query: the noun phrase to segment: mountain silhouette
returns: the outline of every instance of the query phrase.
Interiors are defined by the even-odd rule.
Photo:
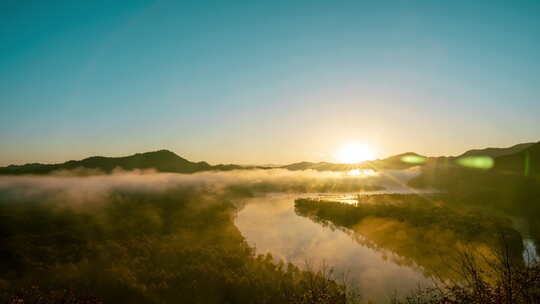
[[[530,147],[536,143],[530,142],[528,143],[522,143],[514,145],[510,147],[504,148],[495,148],[473,149],[465,152],[457,157],[483,156],[487,156],[495,158],[497,157],[514,154],[522,151]]]
[[[514,154],[500,156],[495,158],[494,163],[494,170],[505,173],[511,173],[523,175],[528,176],[534,176],[540,174],[540,142],[533,144],[522,150]]]
[[[372,169],[376,170],[391,169],[407,169],[415,166],[456,167],[454,160],[461,157],[476,156],[490,156],[494,158],[494,170],[501,172],[536,174],[540,173],[540,143],[524,143],[505,148],[491,148],[470,150],[457,157],[428,157],[412,152],[403,153],[382,159],[372,160],[351,164],[324,162],[300,162],[277,167],[294,171],[300,170],[333,171],[347,171],[355,169]],[[233,164],[227,164],[211,165],[206,162],[191,162],[168,150],[161,150],[152,152],[140,153],[123,157],[111,157],[95,156],[80,160],[73,160],[57,164],[51,164],[31,163],[23,165],[12,165],[5,167],[0,167],[0,174],[46,174],[61,170],[72,170],[82,168],[99,170],[108,173],[118,168],[125,170],[146,169],[154,169],[159,172],[184,173],[191,173],[210,170],[219,171],[224,171],[246,169],[268,169],[276,167],[260,166],[244,166]],[[409,158],[420,160],[417,162],[410,162],[405,160]]]
[[[357,163],[342,163],[320,162],[299,162],[279,167],[293,171],[300,170],[307,170],[309,169],[319,171],[347,171],[355,169],[372,169],[376,170],[387,169],[405,169],[419,165],[416,163],[410,163],[403,161],[403,158],[407,156],[412,156],[427,160],[430,159],[426,157],[413,152],[408,152],[381,159],[364,161]]]
[[[505,191],[509,193],[506,197],[513,197],[518,194],[529,193],[538,193],[530,189],[540,187],[539,183],[540,169],[540,142],[533,144],[518,152],[493,158],[493,167],[481,169],[456,165],[454,161],[458,158],[449,158],[449,161],[445,163],[432,163],[422,169],[422,173],[408,182],[412,187],[444,189],[462,193],[498,193],[499,196]],[[494,200],[501,199],[501,197],[493,196],[487,200]],[[529,189],[526,191],[522,191],[518,189]],[[479,200],[485,200],[484,197]]]
[[[43,164],[35,163],[17,166],[15,165],[0,168],[0,174],[45,174],[60,170],[71,170],[79,168],[97,169],[108,173],[117,168],[126,170],[143,169],[154,169],[160,172],[190,173],[207,170],[214,168],[206,162],[191,162],[168,150],[160,150],[155,152],[139,153],[124,157],[110,157],[96,156],[77,161],[73,160],[58,164]]]

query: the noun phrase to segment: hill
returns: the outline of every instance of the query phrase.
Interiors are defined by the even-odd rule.
[[[0,168],[0,174],[46,174],[60,170],[71,170],[79,168],[94,169],[100,170],[108,173],[117,168],[126,170],[143,169],[154,169],[160,172],[190,173],[207,170],[212,170],[214,167],[205,162],[192,162],[187,160],[168,150],[153,151],[155,152],[139,153],[124,157],[107,157],[99,156],[91,157],[81,160],[73,160],[58,164],[42,164],[36,163],[21,165],[12,165]],[[218,169],[222,166],[226,169],[231,169],[229,166],[219,165]]]
[[[522,151],[530,147],[536,143],[530,142],[528,143],[523,143],[517,144],[513,146],[504,148],[493,148],[493,147],[481,149],[477,149],[469,150],[457,157],[483,156],[487,156],[495,158],[497,157],[514,154]]]
[[[320,171],[347,171],[355,169],[372,169],[376,170],[383,169],[406,169],[423,163],[429,160],[427,157],[411,152],[407,152],[382,159],[372,160],[357,163],[349,164],[325,162],[299,162],[279,167],[293,171],[300,170],[308,170],[308,169]]]
[[[529,223],[532,235],[540,242],[540,224],[537,220],[540,216],[540,142],[529,146],[521,151],[512,154],[499,156],[493,159],[494,166],[490,169],[477,169],[458,166],[424,166],[421,174],[408,182],[410,186],[420,188],[435,188],[451,194],[464,205],[491,209],[508,214],[525,218]]]
[[[526,176],[535,176],[540,174],[540,142],[529,145],[527,148],[526,148],[516,153],[500,156],[495,158],[494,166],[494,170],[501,172],[512,173],[518,174]]]
[[[540,181],[538,177],[540,174],[540,142],[531,144],[528,143],[516,145],[509,148],[490,148],[476,151],[496,151],[496,153],[507,153],[511,150],[521,150],[514,153],[493,157],[493,167],[487,170],[470,168],[456,165],[455,160],[458,158],[452,158],[446,162],[433,162],[423,168],[421,175],[411,180],[410,184],[415,187],[432,187],[446,190],[451,189],[463,192],[473,192],[489,190],[490,191],[500,192],[504,189],[510,189],[514,194],[517,190],[518,184],[533,183]],[[472,150],[461,155],[473,156],[476,152]],[[478,157],[482,154],[476,154]]]

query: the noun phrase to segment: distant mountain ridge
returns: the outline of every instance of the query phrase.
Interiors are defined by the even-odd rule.
[[[409,181],[409,185],[420,188],[433,188],[446,190],[451,189],[457,193],[462,192],[477,195],[483,200],[487,200],[482,195],[489,192],[494,193],[493,197],[489,197],[488,200],[502,199],[500,196],[501,191],[506,191],[505,198],[520,199],[527,196],[519,197],[516,195],[521,194],[540,193],[540,149],[540,141],[531,145],[526,145],[526,148],[512,154],[506,154],[492,158],[492,167],[483,169],[477,169],[464,166],[455,165],[456,158],[449,159],[450,161],[434,163],[424,167],[421,174]],[[488,156],[484,154],[477,154],[478,157]],[[531,188],[537,189],[534,192]],[[508,208],[512,208],[509,204]]]
[[[263,166],[245,166],[230,164],[211,165],[206,162],[192,162],[179,156],[173,152],[164,150],[135,154],[123,157],[110,157],[96,156],[78,160],[71,160],[63,163],[51,164],[32,163],[23,165],[12,165],[5,167],[0,167],[0,174],[4,175],[35,174],[48,174],[55,171],[64,170],[73,170],[81,168],[94,169],[109,173],[117,168],[125,170],[146,169],[154,169],[159,172],[182,173],[193,173],[203,171],[224,171],[246,169],[263,169],[280,168],[293,171],[302,170],[331,171],[347,171],[355,169],[371,169],[375,170],[392,169],[405,169],[420,165],[437,166],[455,166],[454,162],[457,158],[473,156],[489,156],[494,158],[494,170],[509,172],[521,172],[535,174],[540,172],[540,142],[538,143],[524,143],[505,148],[490,148],[469,150],[457,157],[428,157],[412,152],[403,153],[382,159],[372,160],[351,164],[324,162],[300,162],[277,167]],[[423,160],[417,163],[404,161],[404,159],[410,158]]]
[[[36,163],[21,165],[11,165],[6,167],[0,168],[0,174],[47,174],[54,171],[65,170],[72,170],[80,168],[95,169],[108,173],[117,168],[126,170],[143,169],[154,169],[160,172],[183,173],[191,173],[209,170],[230,170],[240,168],[240,166],[234,165],[222,165],[212,166],[205,162],[192,162],[187,160],[168,150],[161,150],[152,152],[139,153],[123,157],[110,157],[96,156],[77,161],[73,160],[58,164],[42,164]]]
[[[462,154],[457,157],[481,156],[487,156],[495,158],[501,156],[517,153],[526,149],[530,147],[536,143],[534,142],[530,142],[528,143],[522,143],[514,145],[510,147],[502,148],[493,148],[493,147],[481,149],[475,149],[469,150]]]
[[[494,148],[476,149],[470,150],[456,157],[448,158],[451,160],[468,157],[491,157],[493,160],[493,166],[490,171],[494,171],[498,173],[511,173],[528,176],[540,174],[540,142],[531,142],[518,144],[505,148]]]
[[[534,143],[526,148],[518,152],[512,154],[504,155],[495,158],[494,166],[494,170],[510,173],[518,173],[522,175],[529,176],[540,175],[540,142]]]
[[[382,159],[370,160],[358,163],[341,163],[319,162],[299,162],[279,167],[293,171],[302,170],[307,170],[309,169],[319,171],[347,171],[355,169],[372,169],[376,170],[387,169],[404,169],[419,165],[402,161],[405,156],[412,156],[421,158],[426,160],[429,158],[413,152],[407,152]]]

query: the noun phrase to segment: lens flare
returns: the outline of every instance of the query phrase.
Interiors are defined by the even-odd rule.
[[[456,160],[457,164],[466,167],[486,170],[492,168],[494,164],[494,159],[488,156],[472,156],[470,157],[463,157]]]
[[[415,155],[406,155],[402,157],[401,156],[401,161],[406,163],[415,164],[421,164],[426,162],[426,158],[421,156]]]

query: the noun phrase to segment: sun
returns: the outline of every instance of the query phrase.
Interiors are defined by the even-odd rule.
[[[373,160],[376,156],[376,152],[372,147],[365,143],[352,142],[342,146],[336,153],[334,158],[341,163],[357,163],[368,160]]]

